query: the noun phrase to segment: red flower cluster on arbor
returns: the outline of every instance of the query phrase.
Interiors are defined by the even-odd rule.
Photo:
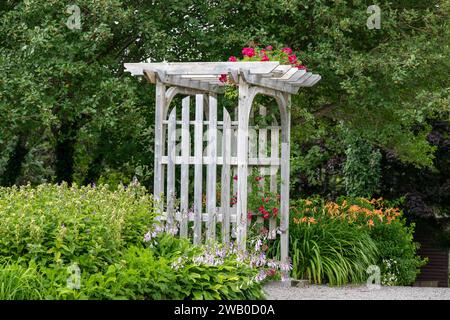
[[[280,61],[281,64],[291,65],[299,69],[308,71],[307,67],[301,63],[303,61],[298,60],[298,56],[293,52],[292,48],[288,47],[284,47],[280,49],[275,49],[270,44],[264,48],[260,48],[246,47],[242,49],[243,58],[239,59],[235,56],[230,56],[228,60],[229,62],[246,61]],[[226,74],[222,74],[219,78],[220,82],[227,83],[228,79]]]

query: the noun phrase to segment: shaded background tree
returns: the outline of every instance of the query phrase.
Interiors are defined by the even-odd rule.
[[[295,95],[292,108],[292,190],[300,196],[316,194],[331,198],[350,191],[348,181],[357,181],[362,187],[358,192],[391,198],[406,197],[408,212],[430,215],[446,222],[448,210],[448,143],[449,97],[449,34],[448,23],[449,7],[445,1],[378,1],[381,11],[381,28],[369,30],[366,25],[370,1],[265,0],[231,1],[142,1],[136,0],[76,1],[81,10],[81,30],[71,30],[65,24],[69,16],[66,9],[74,1],[38,0],[19,1],[5,0],[0,6],[0,184],[5,185],[65,181],[83,184],[95,182],[126,183],[135,175],[151,189],[153,159],[152,148],[153,88],[123,73],[123,63],[141,61],[219,61],[240,53],[242,47],[248,45],[289,46],[301,53],[299,59],[324,78],[319,85]],[[382,159],[379,165],[369,166],[372,153],[360,158],[358,151],[351,153],[347,142],[349,136],[357,137],[373,150],[380,150]],[[379,188],[374,187],[375,176],[379,176]]]

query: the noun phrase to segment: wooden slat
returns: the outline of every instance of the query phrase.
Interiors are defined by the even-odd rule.
[[[232,196],[235,197],[237,196],[237,179],[235,179],[235,177],[237,178],[237,173],[238,175],[237,168],[237,132],[238,132],[237,128],[233,126],[232,130],[231,151],[231,155],[236,159],[236,163],[232,167]],[[237,229],[236,225],[236,221],[232,221],[231,224],[231,237],[235,239],[236,239],[237,235],[236,231]],[[236,109],[235,109],[233,113],[233,120],[232,122],[238,123],[238,113]],[[236,213],[237,207],[236,202],[231,206],[231,210],[235,215]],[[239,78],[237,75],[236,78],[239,82]]]
[[[298,68],[294,67],[291,68],[278,79],[281,80],[291,80],[292,76],[298,71]]]
[[[312,76],[300,85],[303,87],[310,87],[312,86],[320,80],[322,78],[318,75],[312,75]]]
[[[285,80],[271,79],[265,78],[259,75],[250,74],[249,70],[243,70],[242,75],[247,83],[262,87],[280,91],[288,93],[293,93],[293,94],[297,93],[299,88],[293,85],[293,83]]]
[[[194,163],[194,183],[194,231],[194,238],[193,240],[194,244],[201,244],[202,228],[202,220],[201,216],[202,212],[202,189],[203,175],[202,170],[203,148],[203,101],[204,96],[199,94],[195,96],[196,105],[195,110],[194,144],[194,157],[196,160]]]
[[[229,208],[230,212],[230,222],[233,224],[237,223],[236,222],[236,214],[237,213],[233,212],[233,208]],[[200,216],[200,221],[206,223],[209,221],[209,213],[203,212]],[[224,218],[222,214],[223,213],[220,213],[216,215],[215,220],[217,224],[217,222],[222,223]],[[180,221],[181,219],[181,213],[177,211],[174,215],[174,220],[176,221]],[[161,216],[161,220],[163,220],[163,221],[167,219],[167,213],[163,212]],[[191,221],[195,221],[195,217],[191,215],[188,220]]]
[[[175,200],[175,167],[176,145],[176,107],[174,107],[171,112],[169,116],[168,133],[168,148],[167,179],[167,210],[168,214],[167,223],[170,227],[173,223],[173,219]]]
[[[297,81],[304,76],[307,72],[306,70],[299,70],[297,69],[296,73],[289,78],[288,80],[291,82],[295,82]]]
[[[292,68],[290,65],[279,65],[279,66],[272,70],[273,76],[278,78],[282,76]]]
[[[306,72],[303,76],[296,81],[291,83],[294,85],[299,86],[306,82],[310,77],[312,77],[313,74],[310,72]],[[290,80],[289,82],[291,82]]]
[[[238,167],[237,218],[237,243],[238,249],[245,251],[246,249],[247,225],[247,195],[248,157],[248,118],[249,110],[251,106],[248,98],[249,94],[249,87],[242,77],[239,78],[239,94],[238,117],[239,124],[238,127],[238,143],[237,147]]]
[[[222,156],[223,160],[221,176],[221,212],[223,217],[222,222],[222,239],[223,243],[228,243],[230,240],[230,178],[231,142],[231,119],[228,112],[224,107],[223,112],[223,121],[222,150]]]
[[[272,164],[270,168],[270,192],[273,194],[277,194],[278,190],[277,175],[279,167],[276,160],[279,158],[279,134],[280,128],[271,129],[271,154]],[[275,230],[277,226],[277,218],[269,218],[269,239],[275,239],[276,237]],[[275,122],[272,126],[276,126]]]
[[[281,237],[280,241],[281,251],[281,258],[282,262],[287,262],[288,256],[288,238],[289,216],[289,154],[289,144],[284,142],[282,144],[282,154],[281,177],[281,188],[280,223]]]
[[[180,209],[182,218],[180,222],[180,237],[187,238],[188,234],[188,218],[187,220],[189,205],[189,166],[190,146],[189,117],[190,97],[188,96],[182,100],[182,124],[181,147],[181,156],[182,160],[181,169],[181,175],[180,198]]]
[[[259,129],[258,136],[258,157],[261,158],[266,158],[267,156],[267,127],[264,127]],[[262,187],[264,186],[264,176],[268,175],[267,168],[263,167],[260,168],[260,173],[262,178],[260,181],[261,188]],[[267,111],[266,107],[261,105],[260,107],[259,105],[259,114],[264,117],[267,115]]]
[[[279,61],[270,61],[260,62],[254,61],[256,62],[182,62],[160,63],[125,63],[124,66],[126,70],[134,75],[143,75],[143,71],[146,70],[150,72],[155,72],[159,70],[163,70],[169,75],[177,75],[196,74],[200,75],[204,74],[209,75],[213,74],[218,75],[225,74],[233,70],[248,69],[254,74],[265,74],[270,72],[279,66]]]
[[[255,158],[248,158],[248,165],[258,165],[265,166],[280,165],[280,158],[274,159],[269,157],[263,158],[253,157]],[[234,166],[238,164],[238,157],[230,157],[230,164]],[[204,156],[202,161],[205,166],[211,163],[209,156]],[[182,164],[183,160],[181,156],[175,156],[175,164]],[[197,158],[194,156],[190,156],[188,162],[190,164],[194,164],[197,162]],[[219,156],[216,159],[216,165],[223,165],[223,157]],[[167,164],[168,160],[167,156],[162,156],[162,164]]]
[[[207,190],[206,197],[208,212],[210,214],[210,218],[208,222],[207,237],[208,240],[215,240],[216,230],[215,217],[217,213],[216,210],[216,175],[217,143],[217,97],[213,94],[209,94],[209,115],[208,138],[208,151],[209,163],[207,169]]]
[[[160,210],[162,211],[163,204],[161,202],[161,198],[163,191],[163,167],[161,162],[163,153],[163,111],[165,107],[165,101],[166,103],[165,94],[166,88],[164,84],[158,82],[156,85],[156,100],[155,115],[154,152],[154,197],[157,202],[159,202]]]
[[[282,130],[281,159],[282,159],[281,168],[281,178],[280,197],[281,195],[280,204],[280,241],[281,261],[286,264],[289,260],[289,204],[290,196],[289,198],[290,176],[290,103],[291,95],[285,95],[283,101],[283,105],[280,106],[282,123],[281,121]]]
[[[258,157],[261,158],[266,158],[267,156],[267,129],[265,128],[260,128],[258,134]],[[260,166],[259,170],[261,178],[259,182],[259,187],[264,190],[265,182],[265,176],[267,173],[267,168],[263,166]],[[260,115],[265,117],[267,114],[267,110],[265,106],[260,105],[259,108],[259,113]],[[259,216],[258,215],[257,222],[259,223],[263,223],[263,217]]]
[[[203,81],[183,78],[177,75],[168,75],[161,71],[157,71],[158,77],[160,81],[168,85],[180,86],[181,87],[193,89],[201,91],[218,93],[222,93],[224,90],[223,85],[211,84],[207,81]]]

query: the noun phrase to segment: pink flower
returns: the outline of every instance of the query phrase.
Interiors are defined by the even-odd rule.
[[[274,48],[270,45],[269,44],[266,48],[266,50],[272,51],[273,49]]]
[[[300,70],[304,70],[308,71],[307,67],[303,65],[297,64],[296,67]]]
[[[236,175],[232,178],[236,181],[238,180],[238,176]]]
[[[269,212],[265,211],[263,213],[263,217],[264,219],[268,219],[270,217]]]
[[[290,64],[296,64],[297,62],[297,58],[295,54],[291,55],[288,57],[288,59]]]
[[[293,52],[291,48],[287,47],[285,47],[281,49],[281,51],[289,55],[293,53],[291,52]]]
[[[228,60],[228,61],[232,62],[236,62],[237,60],[238,59],[234,56],[230,56]]]
[[[264,54],[262,58],[261,57],[261,61],[269,61],[269,60],[268,56]]]
[[[255,54],[255,52],[254,48],[246,47],[247,48],[243,48],[242,53],[244,56],[253,57]]]
[[[221,74],[219,77],[219,81],[223,82],[223,83],[227,82],[227,74]]]
[[[247,216],[248,220],[251,220],[253,216],[254,215],[250,212],[249,211]]]
[[[263,213],[265,210],[264,206],[262,204],[258,209],[259,212]]]

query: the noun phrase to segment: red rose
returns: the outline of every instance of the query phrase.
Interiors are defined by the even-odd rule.
[[[249,211],[247,216],[248,220],[252,220],[253,214],[250,212]]]
[[[238,59],[234,56],[230,56],[228,60],[228,61],[232,62],[236,62],[237,60]]]
[[[261,57],[261,61],[269,61],[269,60],[268,56],[264,54],[262,58]]]
[[[264,219],[268,219],[270,216],[269,212],[268,212],[264,210],[263,217]]]
[[[308,71],[307,67],[303,65],[296,65],[296,66],[299,70],[303,70]]]
[[[273,216],[276,217],[278,213],[278,208],[274,207],[272,210]]]
[[[283,48],[282,47],[281,51],[289,55],[293,53],[291,52],[293,52],[291,48],[287,47]]]
[[[247,47],[245,48],[243,48],[242,53],[244,56],[253,57],[255,54],[255,50],[253,48]]]
[[[296,64],[297,62],[297,58],[295,54],[291,55],[288,57],[288,59],[290,64]]]
[[[265,210],[264,206],[262,204],[258,209],[259,212],[263,213]]]
[[[224,83],[227,82],[227,74],[222,74],[219,76],[219,80]]]

